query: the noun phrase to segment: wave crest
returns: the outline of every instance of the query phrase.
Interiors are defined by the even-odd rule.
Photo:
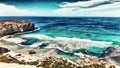
[[[92,46],[99,47],[107,47],[111,45],[112,43],[113,42],[99,41],[95,41],[88,39],[83,39],[73,38],[59,37],[52,37],[40,34],[29,34],[25,35],[21,35],[21,37],[32,38],[30,37],[36,38],[43,41],[51,41],[51,43],[49,43],[49,45],[44,48],[55,48],[66,51],[72,51],[76,49],[87,48],[94,47]]]

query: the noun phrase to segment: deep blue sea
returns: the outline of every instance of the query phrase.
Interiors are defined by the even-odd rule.
[[[45,35],[51,37],[61,37],[70,38],[85,39],[95,41],[102,41],[107,42],[111,42],[113,43],[109,46],[120,46],[120,18],[114,17],[0,17],[0,20],[16,19],[19,20],[25,20],[35,23],[35,24],[36,27],[40,27],[40,30],[30,33],[20,35],[22,36],[31,35],[31,34],[34,35],[38,35],[40,34]],[[92,47],[92,44],[90,44],[91,46],[91,48],[87,49],[90,53],[98,54],[102,53],[102,51],[106,48],[104,47],[100,47],[100,45],[97,46],[97,45]],[[36,40],[32,41],[32,42],[36,42],[34,41]]]

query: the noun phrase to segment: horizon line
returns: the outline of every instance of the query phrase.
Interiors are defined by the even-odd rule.
[[[119,18],[120,16],[0,16],[1,17],[115,17]]]

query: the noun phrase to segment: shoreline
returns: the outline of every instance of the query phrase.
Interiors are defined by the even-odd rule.
[[[84,57],[84,53],[83,55],[78,53],[78,54],[76,52],[76,57],[77,55],[80,57]],[[31,48],[32,47],[27,47],[27,49]],[[51,49],[49,47],[45,49]],[[55,51],[53,50],[51,53],[53,53]],[[47,53],[49,53],[50,52],[46,53],[46,54],[51,55]],[[26,48],[26,46],[22,47],[25,48]],[[110,61],[113,63],[115,62]],[[14,40],[14,35],[13,38]],[[32,48],[34,49],[33,46]],[[109,64],[108,62],[107,64]],[[13,40],[12,39],[12,41],[13,41]],[[9,42],[10,42],[10,41],[9,40]],[[18,41],[17,40],[17,42],[18,42]],[[14,47],[14,46],[13,45],[13,47]],[[18,45],[18,47],[19,47],[19,46]],[[9,48],[9,47],[8,46],[8,48]],[[53,49],[54,49],[54,48],[53,47]],[[45,57],[45,56],[44,55],[44,57]],[[40,58],[40,57],[39,56],[39,58]]]
[[[4,53],[2,56],[5,56],[2,58],[6,57],[5,61],[6,60],[10,61],[9,60],[7,60],[11,58],[9,58],[10,56],[14,58],[14,59],[12,59],[10,60],[14,60],[16,59],[15,58],[20,61],[25,60],[23,61],[31,64],[24,64],[26,65],[22,64],[23,65],[19,64],[20,63],[18,61],[14,63],[15,62],[11,63],[13,62],[9,63],[4,62],[6,63],[0,62],[1,63],[0,64],[4,64],[2,65],[0,65],[1,68],[4,67],[2,68],[8,67],[4,65],[13,66],[12,67],[14,68],[14,66],[19,66],[20,65],[21,68],[27,67],[31,67],[29,68],[33,67],[34,68],[35,67],[36,68],[36,64],[37,66],[41,65],[37,63],[38,64],[35,63],[35,64],[31,66],[32,63],[36,62],[38,62],[37,60],[41,60],[39,61],[41,64],[41,62],[44,63],[42,62],[47,60],[48,62],[48,59],[50,63],[51,59],[53,59],[58,62],[59,59],[60,63],[62,59],[64,62],[72,63],[70,64],[75,64],[77,66],[81,66],[81,62],[84,66],[92,65],[96,64],[96,65],[100,66],[100,67],[105,65],[105,68],[109,68],[111,66],[115,67],[114,66],[116,67],[114,68],[118,68],[120,67],[112,64],[109,64],[102,62],[96,57],[88,57],[84,55],[83,56],[80,54],[78,54],[78,58],[79,56],[82,60],[73,61],[71,60],[65,59],[61,57],[56,57],[58,56],[54,57],[56,56],[41,57],[36,57],[33,53],[33,55],[24,54],[20,53],[15,53],[11,51],[7,53]],[[1,61],[1,56],[0,57],[0,61]],[[80,62],[79,64],[77,63]],[[73,66],[72,68],[74,68]]]
[[[36,35],[28,34],[37,30],[40,30],[40,28],[38,28],[32,31],[29,31],[17,33],[12,35],[8,35],[1,38],[0,41],[1,52],[3,52],[5,53],[1,53],[0,58],[1,58],[0,61],[14,63],[14,62],[18,64],[23,64],[30,65],[34,64],[34,66],[39,66],[43,65],[44,68],[44,65],[49,67],[49,65],[52,66],[53,64],[57,65],[59,64],[56,63],[61,63],[62,64],[66,66],[69,66],[71,64],[70,68],[71,67],[73,68],[74,66],[78,67],[85,66],[92,66],[97,65],[95,66],[105,67],[111,65],[114,67],[115,65],[116,67],[115,62],[111,61],[114,65],[110,64],[106,62],[101,61],[100,57],[89,55],[89,51],[85,50],[81,51],[79,51],[80,49],[85,48],[87,49],[91,47],[97,47],[106,48],[112,45],[112,42],[100,41],[96,41],[88,39],[69,38],[65,37],[53,37],[45,35],[39,34],[34,34]],[[27,38],[32,38],[30,37],[38,39],[41,41],[38,41],[29,45],[24,45],[21,43],[27,43]],[[8,49],[10,49],[10,52],[6,52],[8,53],[5,52],[4,48],[5,46]],[[22,34],[27,34],[29,35],[20,36],[18,36]],[[49,64],[48,65],[47,64],[46,61],[48,61]],[[72,59],[70,58],[71,56],[72,58]],[[67,58],[69,57],[70,59]],[[76,49],[76,53],[75,51]],[[44,60],[45,62],[43,62]],[[56,61],[54,62],[52,61]]]

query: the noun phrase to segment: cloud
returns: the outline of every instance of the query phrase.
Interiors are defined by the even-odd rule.
[[[115,2],[120,2],[120,0],[93,0],[89,1],[86,1],[82,2],[80,1],[71,3],[67,2],[63,2],[62,4],[58,5],[63,8],[68,7],[72,7],[70,8],[74,7],[85,8],[89,8],[96,7],[102,5],[111,4]]]
[[[34,15],[34,13],[30,11],[21,9],[19,9],[16,7],[12,5],[8,5],[0,3],[0,16],[23,16],[28,15],[26,16],[30,15]]]
[[[118,16],[119,15],[120,16],[119,14],[117,14],[119,10],[120,13],[120,0],[89,0],[91,1],[86,1],[82,2],[80,1],[71,3],[67,2],[64,2],[58,6],[61,7],[53,13],[60,13],[64,15],[65,14],[69,13],[70,16],[70,14],[73,15],[81,15],[85,14],[88,15],[86,14],[90,15],[91,13],[92,17],[94,15],[98,15],[96,14],[101,15],[99,14],[104,15],[102,14],[111,15],[117,15]],[[111,12],[113,13],[109,13],[109,11]]]

